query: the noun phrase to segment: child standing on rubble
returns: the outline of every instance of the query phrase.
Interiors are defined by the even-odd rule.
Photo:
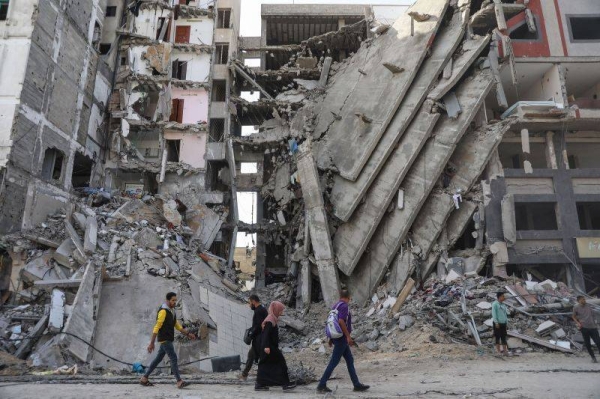
[[[505,300],[505,296],[503,292],[497,292],[497,300],[492,303],[492,316],[494,328],[494,334],[497,354],[502,355],[508,355],[507,334],[507,324],[508,314],[506,305],[503,303]]]

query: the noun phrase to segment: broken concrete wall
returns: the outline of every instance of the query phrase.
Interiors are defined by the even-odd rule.
[[[48,213],[46,209],[36,211],[36,204],[41,203],[55,211],[69,201],[68,191],[72,186],[73,165],[76,151],[98,161],[100,153],[94,154],[86,145],[90,122],[97,126],[97,118],[90,120],[92,104],[96,102],[94,93],[99,56],[91,41],[94,23],[102,23],[103,13],[99,13],[99,5],[91,2],[76,9],[71,5],[52,0],[38,4],[39,10],[31,10],[29,17],[33,24],[33,39],[27,55],[27,64],[19,104],[11,130],[13,143],[8,156],[10,163],[5,176],[9,182],[21,181],[9,191],[13,201],[3,203],[3,212],[0,218],[0,232],[16,231],[21,226],[14,217],[18,215],[24,221],[33,220],[38,221],[37,213]],[[54,160],[50,175],[45,175],[43,165],[50,165],[49,156]],[[0,197],[8,195],[7,187],[3,185]],[[22,26],[19,35],[26,35],[27,28]],[[28,6],[26,2],[20,12],[27,12]],[[11,69],[3,69],[4,73],[10,73]]]

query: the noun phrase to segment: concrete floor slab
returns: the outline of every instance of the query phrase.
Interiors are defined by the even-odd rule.
[[[328,93],[318,118],[315,132],[318,136],[326,131],[325,142],[321,147],[317,158],[319,167],[326,168],[333,164],[345,179],[356,180],[362,168],[372,153],[403,99],[428,51],[440,26],[449,0],[419,0],[409,10],[432,16],[425,21],[411,24],[411,17],[406,13],[401,16],[385,34],[368,45],[361,47],[358,53],[367,52],[368,56],[361,62],[354,61],[335,81],[328,89]],[[385,66],[392,65],[397,74]],[[411,35],[411,26],[414,26],[414,35]],[[352,86],[349,82],[356,82]]]
[[[462,40],[469,17],[469,10],[470,0],[461,0],[449,25],[441,28],[435,39],[430,56],[423,63],[407,94],[374,150],[355,181],[348,180],[338,175],[335,176],[330,199],[334,207],[334,214],[343,221],[347,221],[358,206],[366,191],[372,183],[417,113],[426,96],[436,83],[436,78],[440,74]]]
[[[456,94],[463,111],[457,119],[444,118],[435,130],[435,137],[430,139],[411,168],[402,184],[404,191],[405,203],[403,209],[394,208],[379,225],[369,244],[370,250],[368,254],[364,254],[354,268],[343,270],[346,275],[352,274],[351,282],[355,292],[355,297],[367,298],[374,288],[380,282],[393,259],[424,202],[446,165],[456,146],[471,123],[492,86],[493,82],[490,70],[482,70],[464,82],[458,89]]]
[[[341,225],[336,232],[333,242],[333,248],[338,260],[338,267],[348,276],[358,262],[368,243],[393,198],[397,193],[403,179],[425,144],[439,118],[439,114],[429,113],[430,105],[425,103],[424,108],[413,122],[397,148],[393,153],[367,192],[364,203],[360,205],[349,222]]]
[[[460,80],[475,61],[479,55],[488,45],[490,40],[490,36],[477,36],[473,39],[464,41],[457,57],[453,62],[451,78],[445,79],[443,78],[439,80],[434,88],[427,97],[430,99],[438,101],[442,99]]]

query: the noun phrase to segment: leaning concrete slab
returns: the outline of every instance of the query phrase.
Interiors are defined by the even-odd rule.
[[[440,29],[439,35],[435,39],[430,57],[425,60],[403,101],[373,152],[355,181],[347,180],[338,175],[335,176],[330,199],[334,207],[334,215],[344,221],[348,221],[364,195],[366,191],[376,177],[421,106],[428,92],[434,87],[437,77],[448,63],[463,37],[469,17],[469,10],[470,0],[461,0],[449,25]]]
[[[411,35],[411,17],[407,14],[403,14],[384,35],[368,45],[362,46],[358,53],[368,54],[356,60],[345,69],[340,76],[336,76],[334,83],[330,86],[317,120],[315,133],[318,137],[326,132],[325,143],[319,148],[318,161],[320,168],[327,168],[333,163],[343,178],[356,180],[362,168],[373,151],[402,101],[429,49],[440,25],[449,2],[448,0],[419,0],[409,10],[430,16],[426,21],[414,23],[414,35]]]
[[[424,201],[446,165],[456,145],[469,126],[491,87],[491,76],[489,70],[481,71],[461,85],[457,92],[459,102],[464,110],[456,119],[445,117],[435,129],[436,135],[428,141],[423,150],[419,151],[418,156],[403,180],[395,180],[397,175],[407,173],[393,163],[394,158],[390,159],[369,190],[365,199],[365,206],[361,206],[352,219],[351,225],[343,230],[339,229],[334,240],[339,269],[348,276],[352,274],[370,239],[371,253],[368,257],[379,263],[380,273],[389,265]],[[383,217],[401,183],[404,191],[405,204],[403,209],[395,209],[382,221]],[[413,151],[414,146],[407,149],[399,146],[397,151]],[[403,167],[410,166],[403,163]],[[362,267],[369,267],[363,263]]]
[[[356,211],[350,221],[340,226],[335,234],[333,244],[339,267],[345,274],[349,275],[358,262],[368,243],[375,231],[379,222],[383,217],[391,201],[398,191],[401,183],[429,137],[440,115],[436,113],[430,113],[431,103],[423,104],[423,109],[414,120],[397,148],[390,157],[365,196],[365,201]]]
[[[321,190],[318,171],[312,152],[312,147],[310,138],[300,146],[297,163],[299,178],[305,202],[306,216],[310,234],[312,246],[315,258],[317,262],[320,284],[324,299],[327,304],[332,304],[338,299],[340,288],[337,268],[335,265],[334,254],[329,229],[328,222]]]
[[[489,43],[490,39],[490,35],[484,36],[477,36],[473,39],[464,41],[459,56],[453,61],[451,77],[447,79],[441,78],[433,90],[432,89],[427,98],[438,101],[442,99],[460,80],[475,61],[479,55]]]
[[[456,171],[446,191],[439,190],[431,194],[420,211],[412,226],[411,240],[413,247],[412,253],[418,253],[422,259],[428,255],[447,221],[455,206],[452,195],[457,192],[467,193],[487,164],[491,155],[513,122],[512,121],[504,122],[488,125],[467,134],[458,145],[449,162]],[[415,263],[409,261],[409,256],[403,256],[394,265],[397,284],[402,284],[415,271]],[[466,206],[465,201],[459,206]]]
[[[474,213],[479,208],[475,202],[465,201],[458,210],[453,210],[446,223],[445,231],[447,233],[445,237],[443,232],[439,235],[436,244],[434,244],[433,248],[438,248],[437,252],[432,250],[421,264],[421,277],[424,279],[432,272],[439,259],[440,255],[439,250],[446,250],[452,247],[462,235],[472,218]],[[395,267],[392,270],[392,276],[397,271]]]
[[[88,342],[93,342],[94,335],[96,330],[96,323],[94,311],[94,300],[93,296],[95,284],[102,284],[102,277],[100,273],[96,274],[94,265],[90,262],[86,267],[83,277],[72,307],[71,313],[65,325],[63,332],[69,333],[75,335]],[[68,335],[63,335],[61,338],[61,345],[67,349],[71,354],[83,362],[87,362],[90,351],[90,347],[85,343]]]
[[[445,118],[437,128],[435,137],[430,139],[411,168],[402,184],[404,192],[405,202],[403,210],[395,208],[380,223],[370,242],[370,252],[364,255],[356,265],[356,272],[352,267],[341,270],[347,275],[352,274],[351,285],[355,288],[355,297],[359,292],[364,298],[368,297],[373,288],[381,281],[385,272],[399,249],[401,244],[424,202],[447,163],[457,144],[475,116],[492,86],[492,81],[489,69],[479,72],[461,85],[456,93],[463,111],[456,119]]]

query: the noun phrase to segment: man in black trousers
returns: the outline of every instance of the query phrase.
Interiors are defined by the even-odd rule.
[[[258,360],[257,342],[256,341],[262,330],[262,324],[268,314],[267,310],[260,302],[259,298],[256,294],[252,294],[249,298],[249,306],[254,312],[252,324],[252,342],[248,352],[246,364],[241,376],[241,380],[246,380],[254,362]]]

